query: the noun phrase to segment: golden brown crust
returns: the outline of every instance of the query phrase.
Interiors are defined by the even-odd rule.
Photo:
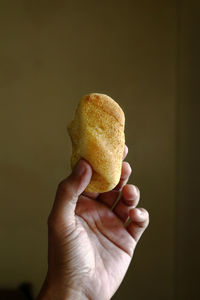
[[[116,102],[110,97],[104,94],[94,93],[92,93],[87,95],[82,98],[82,101],[86,104],[90,102],[99,107],[105,112],[111,115],[112,115],[123,127],[125,119],[123,110],[121,108],[118,104],[117,102]]]
[[[89,192],[105,192],[114,188],[119,181],[121,172],[122,160],[125,142],[124,129],[125,118],[122,110],[118,104],[113,99],[106,95],[93,93],[85,96],[81,99],[77,107],[74,120],[68,125],[68,131],[72,141],[72,148],[71,167],[73,168],[81,156],[89,162],[93,169],[93,173],[91,181],[86,190]]]

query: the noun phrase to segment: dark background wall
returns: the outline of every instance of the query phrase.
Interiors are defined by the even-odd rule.
[[[196,36],[198,25],[197,7],[190,1],[182,1],[181,5],[173,1],[60,1],[0,1],[0,133],[1,138],[0,157],[0,188],[1,198],[0,221],[0,266],[0,287],[14,287],[24,280],[32,282],[35,296],[38,293],[46,272],[47,238],[46,220],[54,197],[57,184],[70,170],[69,162],[71,151],[70,141],[66,132],[66,125],[71,120],[76,106],[81,96],[89,92],[101,92],[109,95],[119,102],[126,114],[126,142],[129,147],[129,154],[127,158],[134,170],[130,180],[141,188],[141,206],[146,207],[150,214],[150,225],[137,247],[134,258],[123,283],[113,299],[163,299],[187,299],[183,286],[187,280],[187,270],[193,271],[194,262],[185,264],[185,256],[191,257],[195,247],[195,234],[192,240],[187,240],[187,248],[183,251],[185,243],[185,232],[190,232],[197,224],[197,216],[190,218],[190,227],[186,225],[188,207],[189,187],[184,194],[184,205],[182,205],[183,191],[182,186],[186,187],[189,174],[193,174],[195,180],[190,179],[193,185],[198,175],[196,169],[197,147],[191,147],[197,140],[195,132],[197,127],[198,81],[196,66],[198,61]],[[193,198],[198,195],[193,187]],[[176,292],[181,298],[173,298]],[[191,53],[193,58],[191,67],[190,61]]]
[[[200,97],[200,16],[200,2],[195,0],[189,1],[184,0],[179,2],[178,31],[178,56],[177,60],[178,64],[178,80],[177,85],[178,89],[177,102],[177,175],[178,182],[177,189],[177,199],[176,222],[177,227],[176,234],[176,262],[175,275],[176,299],[199,299],[199,278],[200,260],[199,255],[200,251],[199,228],[199,219],[200,203],[199,199],[200,167],[200,161],[199,157],[200,149],[199,135]]]

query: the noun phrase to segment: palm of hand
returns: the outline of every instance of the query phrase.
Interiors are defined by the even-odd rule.
[[[103,300],[111,298],[120,284],[126,272],[132,257],[136,244],[147,226],[149,221],[148,212],[142,208],[135,208],[138,204],[140,196],[139,190],[131,184],[126,184],[131,173],[130,165],[126,162],[122,163],[121,177],[117,186],[114,190],[101,194],[97,194],[85,193],[84,191],[90,181],[92,174],[92,167],[81,158],[74,172],[59,184],[52,210],[49,216],[48,221],[49,236],[48,241],[48,272],[42,289],[38,299],[88,299]],[[125,227],[124,224],[128,217],[130,217],[130,224]],[[113,205],[120,194],[120,199],[113,209]],[[129,148],[125,147],[124,155],[123,160]],[[81,169],[86,171],[80,173]],[[121,196],[119,190],[122,190]]]
[[[84,279],[83,285],[90,300],[91,299],[110,299],[116,290],[123,278],[126,272],[130,262],[136,242],[123,225],[123,223],[108,206],[103,203],[82,195],[79,198],[76,209],[76,223],[75,238],[72,239],[72,247],[74,250],[72,253],[73,257],[71,260],[72,264],[74,261],[74,266],[71,266],[75,273],[77,272],[76,276],[79,277],[79,281]],[[76,267],[79,265],[80,269]]]

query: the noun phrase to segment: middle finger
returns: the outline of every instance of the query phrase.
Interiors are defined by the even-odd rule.
[[[130,209],[137,206],[140,198],[140,194],[139,189],[135,186],[131,184],[127,184],[123,189],[122,191],[122,195],[119,200],[113,211],[114,211],[117,216],[123,221],[121,222],[125,222],[127,219],[128,218]]]
[[[100,195],[98,198],[98,200],[102,202],[111,208],[118,198],[123,187],[127,182],[131,174],[132,170],[128,162],[123,162],[122,164],[122,168],[121,177],[119,182],[117,186],[112,190],[108,192],[100,194]]]

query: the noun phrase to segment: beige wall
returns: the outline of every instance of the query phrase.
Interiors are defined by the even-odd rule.
[[[176,9],[174,1],[57,1],[25,1],[0,1],[0,34],[1,38],[0,57],[0,134],[1,138],[0,157],[0,188],[1,198],[0,221],[0,263],[1,267],[0,278],[0,286],[14,287],[24,280],[33,282],[35,294],[38,292],[46,271],[47,234],[46,221],[54,196],[57,184],[69,171],[69,161],[71,150],[71,145],[66,133],[66,125],[72,118],[77,102],[82,95],[92,91],[107,93],[119,102],[126,114],[126,139],[129,150],[128,161],[132,164],[133,172],[130,182],[137,184],[141,190],[141,205],[149,209],[151,220],[149,228],[141,240],[125,280],[113,299],[135,299],[139,300],[150,299],[172,300],[174,271],[175,197],[176,84]]]

